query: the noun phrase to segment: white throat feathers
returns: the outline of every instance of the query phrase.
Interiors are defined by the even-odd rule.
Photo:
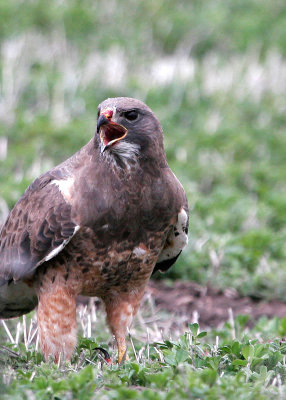
[[[109,155],[114,155],[118,156],[121,160],[125,162],[131,160],[137,162],[137,158],[138,158],[140,150],[140,145],[123,141],[120,141],[106,150],[103,154],[109,153]]]

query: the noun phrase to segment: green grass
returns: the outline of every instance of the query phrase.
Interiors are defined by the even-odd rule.
[[[7,345],[6,349],[0,348],[0,361],[2,365],[2,382],[0,389],[2,399],[104,399],[186,399],[190,398],[205,399],[285,399],[286,391],[285,379],[286,373],[286,344],[278,338],[286,334],[286,320],[273,319],[271,320],[261,319],[251,330],[245,327],[248,317],[238,316],[235,320],[231,320],[219,329],[200,332],[198,324],[189,324],[188,330],[176,340],[169,339],[151,343],[141,342],[131,338],[134,345],[134,352],[129,348],[130,360],[119,366],[115,363],[111,366],[102,361],[93,349],[99,344],[90,338],[81,338],[72,363],[59,366],[52,363],[44,363],[41,356],[35,349],[34,345],[29,345],[26,349],[23,343],[16,345]]]

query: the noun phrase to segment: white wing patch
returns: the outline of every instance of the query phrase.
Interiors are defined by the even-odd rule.
[[[67,239],[63,241],[63,243],[59,246],[54,249],[43,259],[39,262],[37,263],[36,268],[44,262],[48,261],[54,257],[60,252],[61,252],[63,248],[67,245],[72,238],[77,232],[80,228],[80,226],[78,225],[76,226],[75,226],[73,234]]]
[[[70,177],[70,178],[63,180],[54,180],[50,183],[53,184],[55,184],[59,189],[64,198],[69,203],[72,197],[72,189],[74,182],[74,178]]]
[[[166,240],[166,243],[159,257],[157,262],[159,263],[163,261],[171,259],[177,256],[184,248],[188,244],[187,227],[188,216],[184,209],[182,208],[179,213],[177,222],[173,229],[169,234]]]

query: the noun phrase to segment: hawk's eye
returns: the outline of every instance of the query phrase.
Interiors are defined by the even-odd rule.
[[[129,110],[131,111],[124,112],[124,116],[127,120],[132,121],[136,120],[138,117],[138,112],[135,110]]]

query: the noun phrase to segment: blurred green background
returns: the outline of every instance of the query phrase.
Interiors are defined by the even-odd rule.
[[[122,1],[62,0],[0,1],[0,222],[34,178],[71,155],[90,139],[95,130],[98,103],[109,96],[133,96],[145,101],[159,117],[164,128],[166,151],[170,165],[184,185],[188,195],[191,213],[189,246],[174,268],[167,275],[168,279],[189,279],[223,288],[234,287],[242,293],[257,297],[286,299],[286,97],[286,4],[284,0],[270,2],[255,0],[193,0],[189,1],[169,0]]]

